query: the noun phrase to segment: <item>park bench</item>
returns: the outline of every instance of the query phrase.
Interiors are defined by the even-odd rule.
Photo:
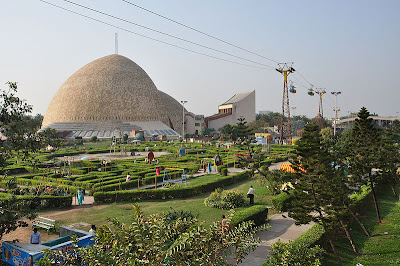
[[[55,220],[49,219],[50,218],[41,217],[39,216],[38,220],[34,221],[33,226],[34,227],[40,227],[45,229],[49,232],[53,230],[55,230]]]

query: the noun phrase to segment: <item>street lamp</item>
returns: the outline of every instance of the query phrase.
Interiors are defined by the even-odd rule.
[[[184,137],[185,128],[184,130],[185,122],[185,115],[184,104],[188,102],[186,101],[181,101],[183,109],[182,108],[183,112],[183,119],[182,126],[183,124],[182,131],[182,137]]]
[[[334,128],[334,136],[336,136],[336,132],[337,116],[337,112],[341,110],[337,108],[337,96],[341,94],[340,90],[339,92],[331,92],[331,94],[335,96],[335,107],[334,109],[335,113]]]

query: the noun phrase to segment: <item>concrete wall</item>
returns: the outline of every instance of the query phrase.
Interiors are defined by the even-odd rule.
[[[255,91],[254,91],[239,102],[232,103],[232,115],[231,115],[214,120],[208,121],[208,128],[215,128],[213,129],[218,130],[222,127],[227,124],[236,125],[239,117],[244,117],[247,123],[254,121],[256,119],[255,102]]]

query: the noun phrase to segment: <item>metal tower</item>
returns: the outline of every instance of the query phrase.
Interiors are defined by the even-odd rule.
[[[282,146],[284,139],[286,139],[288,144],[291,144],[292,140],[291,128],[290,115],[290,110],[287,78],[289,74],[294,72],[296,70],[292,67],[293,63],[294,62],[289,62],[291,63],[280,63],[278,64],[278,68],[276,70],[281,73],[284,77],[283,95],[282,104],[282,110],[280,130],[280,143]]]
[[[318,113],[322,119],[323,117],[323,108],[322,99],[322,95],[326,93],[326,89],[324,88],[314,88],[316,89],[311,88],[311,90],[310,88],[308,94],[312,96],[313,96],[315,92],[317,94],[320,96],[319,107],[319,111]]]

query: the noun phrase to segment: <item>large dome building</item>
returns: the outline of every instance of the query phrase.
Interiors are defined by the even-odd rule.
[[[85,138],[96,136],[100,138],[110,138],[117,131],[132,137],[135,131],[143,130],[145,137],[150,137],[155,134],[170,137],[177,137],[182,130],[182,107],[179,102],[167,94],[158,90],[152,80],[143,69],[131,60],[123,56],[114,54],[100,58],[84,66],[67,79],[58,90],[51,101],[43,120],[42,129],[51,128],[63,133],[63,137],[72,138],[79,136]]]

